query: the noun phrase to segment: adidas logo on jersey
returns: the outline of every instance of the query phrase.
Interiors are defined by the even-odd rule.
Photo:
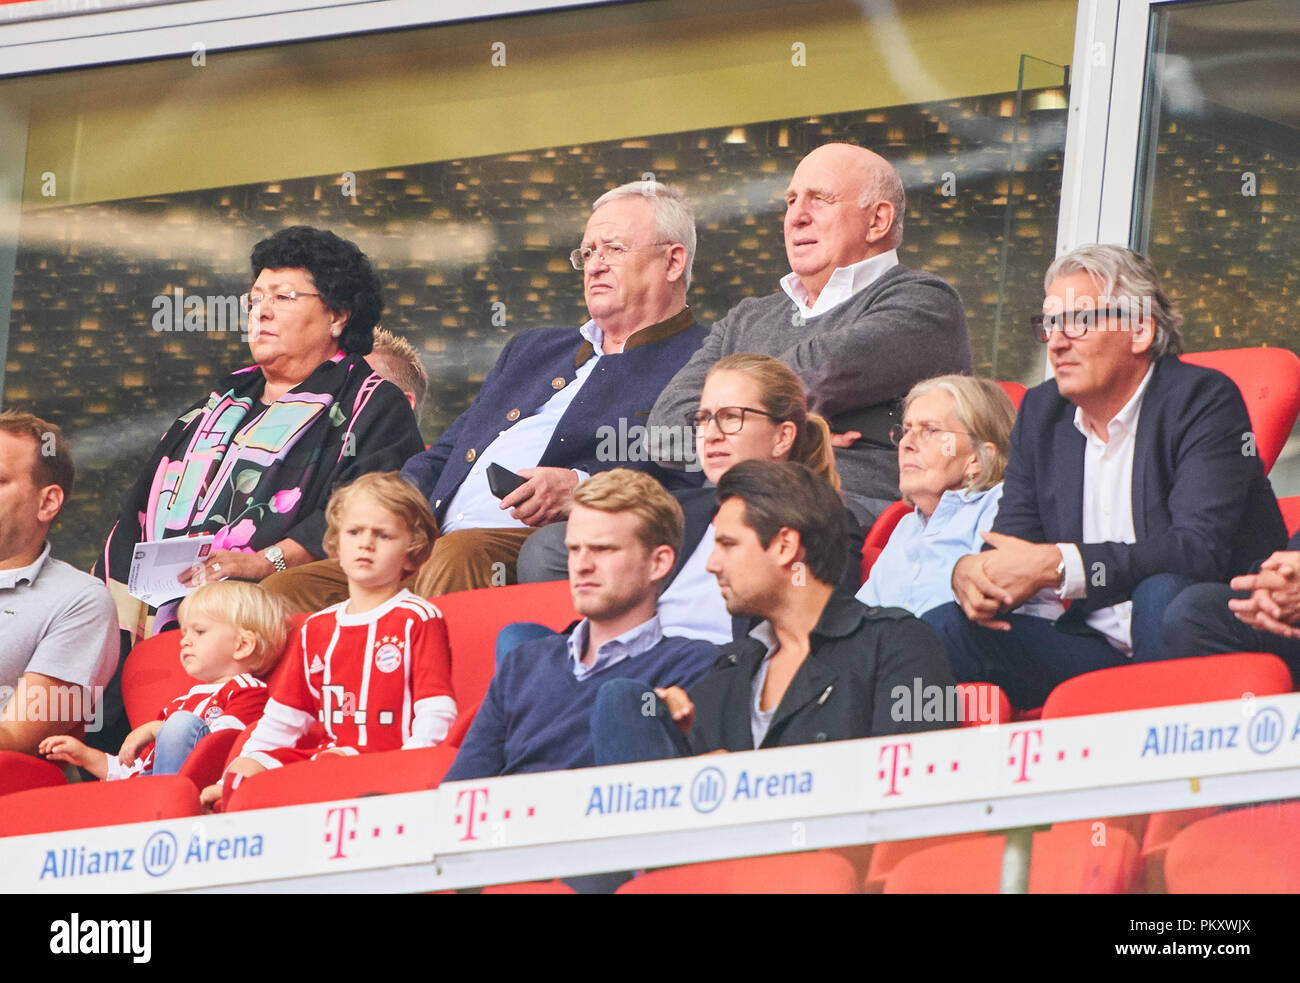
[[[324,671],[324,664],[319,655],[315,655],[309,668],[309,674],[312,674]]]

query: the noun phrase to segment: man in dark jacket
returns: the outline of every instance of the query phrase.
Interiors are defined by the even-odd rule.
[[[1285,530],[1272,491],[1254,447],[1249,418],[1238,387],[1222,373],[1180,362],[1179,319],[1150,260],[1122,246],[1091,244],[1059,257],[1046,272],[1043,315],[1036,320],[1056,377],[1027,392],[1014,426],[999,511],[985,551],[959,559],[951,578],[957,602],[930,610],[924,617],[942,636],[958,680],[996,682],[1017,708],[1039,706],[1057,683],[1087,671],[1170,657],[1161,620],[1174,598],[1197,581],[1226,581],[1284,544]],[[1057,619],[1012,613],[1029,598],[1072,602]]]
[[[708,562],[732,614],[764,618],[744,640],[725,646],[713,670],[687,693],[676,687],[655,689],[656,700],[630,680],[615,680],[602,687],[592,719],[594,750],[599,764],[870,737],[920,730],[957,722],[913,719],[914,691],[953,684],[940,641],[929,627],[901,609],[870,608],[835,590],[844,563],[842,506],[827,482],[800,464],[751,461],[735,465],[719,481],[714,553]]]

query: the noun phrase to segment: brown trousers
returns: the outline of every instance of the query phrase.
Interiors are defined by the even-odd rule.
[[[401,584],[422,596],[431,597],[450,592],[516,583],[516,559],[524,541],[535,529],[521,528],[460,530],[439,537],[428,560],[417,574]],[[293,567],[271,575],[261,582],[263,588],[283,599],[292,613],[310,613],[348,599],[347,579],[336,559],[327,559]]]

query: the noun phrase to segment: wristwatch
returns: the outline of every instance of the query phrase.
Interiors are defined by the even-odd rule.
[[[262,555],[274,566],[277,572],[284,572],[287,568],[282,549],[277,545],[272,545],[263,551]]]

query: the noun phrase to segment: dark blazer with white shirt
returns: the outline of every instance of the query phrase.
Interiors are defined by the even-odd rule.
[[[1287,543],[1285,528],[1272,490],[1254,446],[1248,413],[1238,387],[1225,374],[1166,356],[1157,361],[1140,406],[1135,439],[1131,496],[1135,543],[1082,543],[1086,439],[1074,424],[1076,406],[1060,395],[1055,380],[1048,380],[1026,393],[1012,431],[1003,494],[992,530],[1038,543],[1071,543],[1079,545],[1087,587],[1086,597],[1074,601],[1058,624],[1060,628],[1082,630],[1088,613],[1127,600],[1142,580],[1161,573],[1181,574],[1199,582],[1224,582]]]

